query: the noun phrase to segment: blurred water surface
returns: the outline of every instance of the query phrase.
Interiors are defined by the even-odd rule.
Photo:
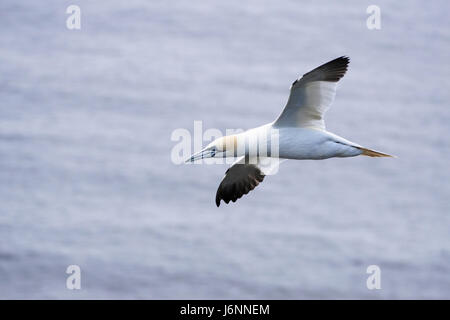
[[[49,1],[42,2],[2,0],[0,8],[0,298],[267,298],[450,298],[449,179],[449,65],[450,33],[447,1],[376,2],[381,7],[382,30],[370,31],[366,26],[368,2],[362,1],[182,1]],[[335,102],[327,117],[328,129],[362,145],[397,155],[399,159],[373,159],[364,157],[318,161],[286,161],[276,176],[267,177],[258,189],[234,204],[215,208],[214,193],[227,166],[174,165],[171,161],[171,133],[178,128],[193,130],[193,120],[202,120],[204,129],[250,128],[274,120],[286,102],[290,83],[300,75],[322,63],[344,54],[352,58],[349,72],[340,83]],[[82,271],[82,291],[66,290],[66,266],[78,264]],[[366,289],[366,267],[375,264],[382,269],[382,290]],[[73,3],[81,7],[81,30],[67,30],[65,9]]]

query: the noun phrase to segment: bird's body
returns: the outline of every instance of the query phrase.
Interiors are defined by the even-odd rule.
[[[355,146],[357,145],[347,140],[329,132],[310,128],[281,128],[279,134],[280,138],[280,157],[285,159],[310,160],[318,160],[336,157],[351,157],[359,155],[363,152]]]
[[[277,131],[279,149],[278,154],[278,158],[284,159],[303,160],[318,160],[336,157],[351,157],[363,154],[358,144],[351,142],[328,131],[312,128],[288,127],[277,127],[270,123],[265,125],[252,129],[236,135],[236,139],[238,145],[237,149],[242,149],[238,146],[248,144],[248,149],[256,149],[257,141],[251,139],[251,137],[263,137],[269,140],[273,131]],[[245,156],[248,152],[237,153],[237,156]],[[254,143],[247,143],[251,141]],[[270,143],[269,148],[270,153]]]
[[[283,111],[275,121],[265,125],[251,129],[239,134],[223,137],[214,141],[205,148],[187,160],[191,162],[201,158],[222,156],[223,157],[238,157],[237,161],[228,169],[216,193],[216,205],[219,206],[222,199],[226,202],[235,201],[243,195],[254,189],[263,180],[265,175],[273,173],[278,167],[280,160],[290,159],[299,160],[318,160],[336,157],[352,157],[362,155],[373,157],[390,157],[390,155],[365,148],[328,131],[325,129],[324,115],[334,99],[336,90],[336,85],[346,72],[349,61],[348,57],[340,57],[325,64],[307,73],[293,83],[288,101]]]

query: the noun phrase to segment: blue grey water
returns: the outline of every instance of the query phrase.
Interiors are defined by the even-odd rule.
[[[120,1],[45,1],[1,0],[0,11],[0,298],[129,299],[141,298],[248,299],[366,298],[371,299],[450,298],[450,186],[449,159],[450,43],[449,2],[337,1],[155,1],[138,0]],[[351,56],[350,70],[340,83],[334,105],[327,115],[327,126],[330,131],[370,148],[397,155],[397,159],[359,157],[318,161],[287,161],[275,176],[268,176],[257,189],[235,203],[215,208],[215,191],[228,165],[175,165],[171,160],[171,133],[178,128],[193,130],[194,120],[203,120],[203,129],[251,128],[274,120],[286,102],[289,86],[299,75],[342,54]],[[66,29],[66,8],[73,3],[81,7],[81,30]],[[67,265],[80,265],[82,290],[66,289]],[[368,30],[366,7],[374,3],[381,8],[381,30]],[[381,290],[367,290],[367,266],[378,265],[381,270]]]

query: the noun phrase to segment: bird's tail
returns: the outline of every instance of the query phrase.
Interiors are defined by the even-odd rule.
[[[395,156],[391,155],[376,151],[362,147],[358,147],[362,152],[361,156],[362,155],[372,157],[394,157],[395,159]]]

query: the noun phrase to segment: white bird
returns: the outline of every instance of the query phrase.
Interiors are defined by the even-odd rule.
[[[186,162],[193,162],[199,159],[215,157],[239,157],[226,172],[224,177],[219,186],[216,195],[216,204],[219,208],[221,199],[226,203],[234,202],[253,189],[269,174],[277,167],[280,160],[291,159],[309,159],[316,160],[337,157],[352,157],[360,155],[375,157],[392,157],[391,155],[368,149],[327,131],[325,127],[324,115],[331,105],[335,97],[337,82],[343,77],[347,70],[350,58],[342,56],[318,67],[294,81],[291,87],[288,101],[283,111],[274,122],[233,135],[222,137],[214,141],[201,151],[192,155]],[[259,148],[262,140],[268,144],[263,154]],[[267,143],[274,135],[276,139],[276,145]]]

